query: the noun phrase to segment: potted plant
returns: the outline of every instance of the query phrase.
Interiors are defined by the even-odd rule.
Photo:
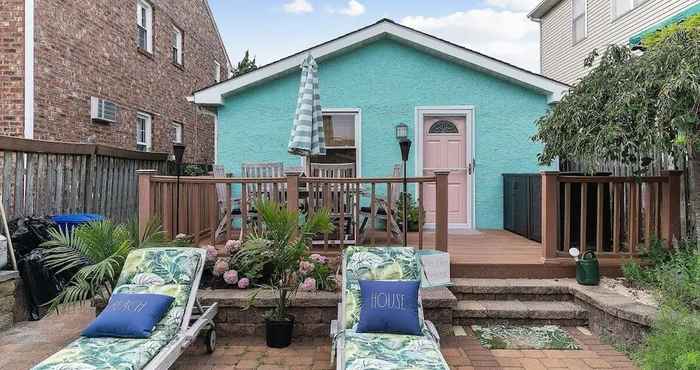
[[[305,275],[299,271],[300,264],[308,255],[313,236],[318,233],[330,233],[334,228],[328,211],[324,209],[316,212],[310,216],[289,211],[286,206],[266,200],[257,201],[255,206],[260,218],[260,223],[254,229],[251,236],[243,245],[238,253],[248,256],[256,256],[268,266],[270,271],[270,277],[267,283],[258,285],[261,287],[251,297],[248,307],[252,306],[258,293],[265,290],[274,292],[275,306],[265,313],[266,340],[269,347],[280,348],[290,346],[294,324],[294,316],[290,314],[288,309],[303,281]]]
[[[49,229],[51,239],[40,246],[45,249],[45,265],[57,274],[68,273],[72,276],[63,289],[50,303],[50,310],[58,310],[59,306],[72,303],[92,301],[98,314],[103,309],[112,293],[127,256],[132,250],[166,245],[164,232],[158,219],[151,219],[147,224],[144,232],[140,235],[138,225],[135,221],[128,224],[116,224],[109,220],[92,222],[80,226],[70,232],[65,232],[60,229]]]

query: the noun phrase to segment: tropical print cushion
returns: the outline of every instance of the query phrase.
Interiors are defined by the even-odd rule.
[[[345,317],[345,328],[349,329],[354,327],[359,320],[360,306],[361,302],[359,280],[421,280],[421,268],[413,249],[408,247],[372,247],[352,246],[345,249],[343,261],[343,297]],[[421,298],[419,292],[419,318],[422,326],[423,316]]]
[[[418,336],[389,334],[357,333],[353,331],[346,331],[344,337],[344,361],[346,370],[450,370],[441,353],[438,346],[429,335]]]
[[[138,370],[143,368],[177,333],[183,319],[191,289],[202,259],[201,250],[196,248],[148,248],[131,252],[127,258],[114,293],[152,293],[169,295],[175,298],[168,313],[157,325],[151,336],[146,339],[104,338],[92,338],[80,337],[65,348],[37,365],[33,370],[94,370],[98,369],[121,370]]]

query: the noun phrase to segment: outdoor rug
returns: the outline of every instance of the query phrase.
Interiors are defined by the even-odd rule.
[[[488,327],[473,325],[472,329],[478,338],[481,345],[486,348],[491,349],[543,349],[566,350],[580,350],[581,348],[571,336],[564,330],[557,326],[552,325],[529,327],[496,325]]]

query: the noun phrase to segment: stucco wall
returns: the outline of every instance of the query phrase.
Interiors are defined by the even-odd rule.
[[[473,105],[475,109],[475,158],[476,162],[475,187],[476,227],[481,228],[502,228],[502,173],[540,171],[535,158],[541,147],[531,142],[530,137],[535,131],[534,121],[547,110],[546,97],[530,90],[425,53],[391,40],[384,39],[320,63],[321,104],[325,108],[360,108],[362,113],[362,177],[389,176],[394,164],[400,162],[400,152],[394,137],[394,126],[401,121],[411,126],[411,137],[415,123],[415,106]],[[227,97],[219,115],[217,163],[225,165],[227,171],[239,174],[241,163],[248,161],[284,161],[285,165],[300,165],[299,157],[289,155],[286,150],[295,107],[299,80],[299,73],[292,73]],[[414,157],[409,164],[409,176],[414,172]]]

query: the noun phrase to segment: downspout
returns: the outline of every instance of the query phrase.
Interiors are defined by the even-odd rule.
[[[29,139],[34,139],[34,0],[25,0],[24,15],[24,93],[24,138]]]

